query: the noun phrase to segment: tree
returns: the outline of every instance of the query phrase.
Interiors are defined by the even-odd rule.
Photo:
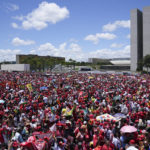
[[[69,64],[72,65],[74,70],[75,70],[76,61],[70,58],[69,60]]]
[[[150,55],[145,55],[147,56],[144,56],[143,62],[143,66],[147,68],[147,73],[148,71],[149,66],[150,68]]]

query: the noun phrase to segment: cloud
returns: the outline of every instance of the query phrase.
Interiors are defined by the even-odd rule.
[[[66,7],[62,7],[62,8],[56,4],[54,3],[53,3],[44,2],[40,3],[38,8],[35,9],[31,12],[26,15],[27,16],[21,17],[15,17],[18,19],[22,20],[22,24],[21,27],[26,30],[31,29],[41,30],[47,27],[49,23],[54,24],[55,24],[60,21],[64,20],[64,19],[69,17],[69,11]]]
[[[30,50],[29,53],[32,54],[36,54],[36,50]]]
[[[94,44],[98,44],[99,40],[99,38],[97,34],[95,35],[89,35],[84,38],[84,40],[92,41]]]
[[[15,49],[17,50],[5,49],[0,49],[0,53],[1,53],[0,57],[0,61],[15,61],[16,59],[16,54],[22,53],[21,52],[21,50]]]
[[[15,23],[12,23],[11,26],[16,29],[20,27]]]
[[[100,58],[121,58],[130,57],[130,45],[127,45],[122,48],[118,50],[111,49],[105,48],[106,49],[101,49],[89,52],[85,52],[81,47],[81,46],[76,43],[67,43],[65,42],[61,44],[57,47],[52,44],[48,42],[48,43],[43,44],[41,45],[36,49],[31,50],[30,53],[32,54],[36,54],[44,56],[47,55],[54,56],[58,56],[65,57],[67,61],[68,60],[71,58],[78,61],[87,61],[89,57],[90,58],[95,58],[93,57]]]
[[[100,38],[101,39],[111,40],[116,38],[116,35],[115,34],[105,33],[98,33],[94,35],[92,35],[92,34],[85,37],[84,40],[92,41],[94,44],[98,44]]]
[[[19,16],[12,17],[12,18],[17,20],[22,21],[25,19],[25,16],[21,15]]]
[[[81,48],[78,44],[74,43],[71,43],[70,46],[71,51],[77,53],[81,52]]]
[[[63,51],[66,49],[67,43],[65,42],[61,44],[60,43],[59,48],[62,52]]]
[[[123,45],[124,44],[120,44],[114,43],[109,46],[112,48],[121,48]]]
[[[77,43],[79,41],[73,38],[72,37],[69,41],[69,42],[73,42]]]
[[[54,56],[65,57],[67,61],[68,60],[71,58],[77,61],[87,61],[89,57],[90,58],[126,58],[130,57],[130,45],[127,45],[122,48],[118,50],[113,50],[110,48],[100,49],[88,52],[83,50],[79,44],[75,43],[65,43],[67,42],[62,43],[56,47],[57,46],[55,46],[49,42],[47,42],[47,43],[39,45],[40,46],[35,49],[31,49],[28,53],[33,54],[37,54],[43,56],[49,55],[50,56]],[[23,52],[20,50],[2,49],[0,49],[1,56],[0,57],[0,61],[9,60],[15,60],[16,56],[16,54],[20,54]]]
[[[12,40],[12,44],[16,46],[23,46],[35,44],[35,41],[29,40],[23,40],[17,37],[16,37]]]
[[[94,51],[89,53],[89,56],[99,58],[123,58],[130,57],[130,45],[125,46],[123,49],[118,50],[106,49],[102,49]]]
[[[19,10],[19,6],[18,5],[9,3],[6,8],[8,9],[6,10],[13,11]]]
[[[80,46],[76,43],[70,43],[68,44],[65,42],[61,44],[57,47],[56,47],[52,44],[48,42],[48,43],[43,44],[39,46],[36,50],[31,50],[30,53],[33,54],[31,53],[36,54],[34,53],[41,55],[59,56],[67,58],[65,59],[68,60],[71,58],[79,61],[83,59],[84,58],[84,54]]]
[[[50,43],[46,43],[41,45],[40,45],[38,49],[38,51],[43,51],[41,52],[46,51],[50,51],[48,52],[52,51],[55,51],[56,50],[55,46],[54,46]]]
[[[103,26],[103,31],[110,32],[114,31],[118,28],[122,27],[123,28],[130,28],[130,20],[119,20],[112,23],[109,23]]]

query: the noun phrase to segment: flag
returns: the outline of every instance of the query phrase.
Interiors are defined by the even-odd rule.
[[[66,112],[65,116],[72,116],[73,112],[76,108],[76,105],[74,105],[72,109],[67,112]]]
[[[56,123],[50,127],[50,131],[52,132],[56,132]]]
[[[19,85],[20,89],[25,89],[25,85]]]
[[[26,85],[28,89],[30,92],[33,91],[32,86],[31,84],[28,84]]]
[[[56,101],[60,106],[60,100],[58,99]]]
[[[80,98],[83,94],[83,91],[79,92],[79,96]]]

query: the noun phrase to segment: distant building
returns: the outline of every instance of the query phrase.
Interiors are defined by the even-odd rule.
[[[138,68],[141,69],[139,63],[140,65],[140,62],[143,58],[145,56],[148,54],[150,54],[150,6],[143,8],[143,12],[139,11],[141,10],[135,9],[131,10],[131,71],[136,71]]]
[[[95,64],[100,63],[110,63],[110,59],[106,59],[98,58],[88,58],[88,62],[91,63]]]
[[[108,70],[113,71],[111,70],[116,71],[129,71],[130,69],[130,58],[114,58],[110,60],[110,63],[113,65],[101,65],[100,68],[102,70]]]
[[[148,7],[144,7],[143,12],[143,56],[147,56],[145,55],[150,54],[150,6]]]
[[[57,64],[61,64],[65,62],[65,58],[64,57],[60,57],[46,56],[30,55],[16,55],[16,63],[19,64],[30,64],[30,69],[33,71],[45,71],[50,70]]]
[[[44,58],[45,62],[47,60],[52,61],[50,60],[57,62],[65,62],[65,57],[61,57],[47,56],[43,56],[33,55],[29,54],[31,55],[16,55],[16,64],[21,64],[25,62],[23,61],[27,61],[31,58]]]
[[[113,58],[115,59],[111,59],[110,62],[114,65],[125,65],[129,66],[131,63],[131,62],[130,58]]]
[[[111,70],[116,71],[129,71],[130,69],[130,65],[103,65],[99,67],[101,68],[99,69],[104,70],[108,70],[111,71],[109,70],[113,71]]]

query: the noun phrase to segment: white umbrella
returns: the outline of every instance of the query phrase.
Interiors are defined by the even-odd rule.
[[[24,90],[20,90],[19,93],[25,92],[24,91]]]
[[[137,130],[134,126],[127,125],[125,126],[124,126],[119,130],[123,133],[132,133],[137,131]]]
[[[142,83],[146,83],[146,80],[143,80]]]
[[[0,104],[2,104],[6,102],[4,100],[0,100]]]

